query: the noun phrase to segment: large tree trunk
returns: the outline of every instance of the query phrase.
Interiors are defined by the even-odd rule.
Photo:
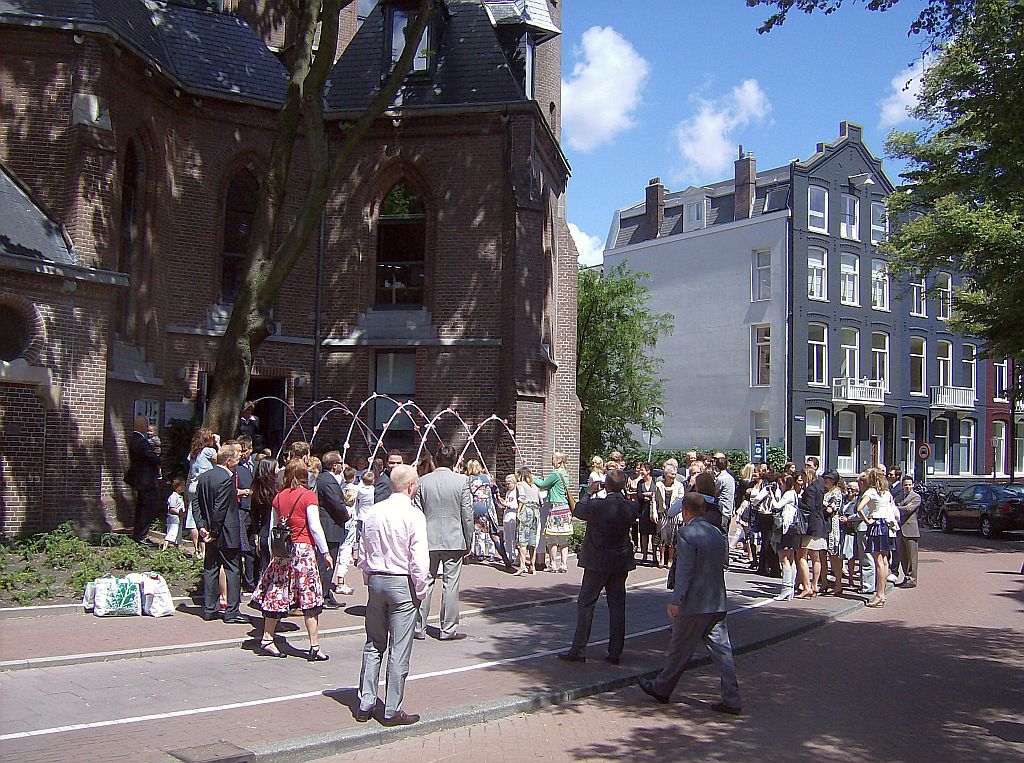
[[[355,0],[307,0],[297,11],[300,15],[295,58],[284,103],[280,109],[267,173],[261,185],[254,224],[247,243],[246,261],[241,287],[219,347],[204,425],[225,436],[234,436],[248,388],[253,362],[268,334],[267,325],[278,292],[313,237],[324,210],[332,186],[347,161],[376,119],[391,105],[413,63],[419,41],[438,0],[420,0],[416,19],[406,27],[406,47],[370,105],[348,129],[333,161],[329,158],[323,110],[323,90],[336,54],[340,10]],[[281,209],[287,195],[290,167],[301,122],[311,169],[305,200],[281,243],[275,246],[274,240]],[[313,43],[318,22],[322,22],[319,48],[313,53]]]

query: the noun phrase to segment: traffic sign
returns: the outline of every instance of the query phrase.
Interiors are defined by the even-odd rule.
[[[758,441],[753,444],[752,460],[756,463],[760,463],[764,461],[765,456],[764,451],[765,449],[763,441]]]
[[[928,443],[923,443],[919,445],[917,451],[917,455],[919,459],[923,461],[927,461],[931,458],[932,454],[932,446]]]

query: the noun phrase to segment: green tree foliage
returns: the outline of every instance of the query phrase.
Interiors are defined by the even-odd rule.
[[[668,313],[658,314],[651,312],[649,292],[644,281],[650,274],[629,272],[623,262],[604,277],[598,269],[582,270],[579,275],[578,318],[577,391],[582,407],[580,444],[581,454],[605,453],[614,446],[622,446],[633,441],[626,424],[640,422],[649,411],[662,405],[665,384],[659,377],[661,362],[651,351],[658,339],[672,334],[675,319]]]

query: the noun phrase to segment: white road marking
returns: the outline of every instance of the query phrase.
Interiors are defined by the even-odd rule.
[[[4,741],[122,725],[172,718],[192,716],[312,698],[323,695],[327,689],[262,699],[124,718],[62,726],[0,735],[0,741]],[[407,682],[456,674],[549,656],[565,650],[561,648],[534,653],[409,676]],[[771,597],[730,609],[729,614],[757,608],[772,603]],[[661,626],[627,634],[627,639],[649,635],[671,629],[671,623]],[[595,646],[608,642],[604,640],[589,642]],[[330,691],[338,691],[349,687],[331,687]],[[382,678],[380,685],[386,683]]]

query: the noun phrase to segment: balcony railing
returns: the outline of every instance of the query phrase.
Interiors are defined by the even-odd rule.
[[[931,407],[949,410],[973,410],[976,403],[976,394],[974,389],[963,387],[941,386],[932,386],[930,390],[931,394]]]
[[[884,382],[876,380],[843,377],[833,379],[833,402],[862,403],[880,405],[884,403]]]

